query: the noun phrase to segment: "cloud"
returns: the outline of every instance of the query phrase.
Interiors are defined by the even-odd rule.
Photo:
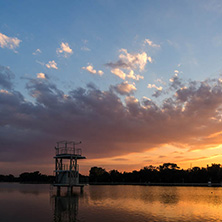
[[[158,89],[156,90],[162,91],[163,87],[162,89],[162,86],[158,87],[154,84],[149,84],[148,83],[147,88],[151,88],[149,89],[153,88]]]
[[[3,48],[7,48],[13,50],[15,52],[16,52],[15,50],[18,46],[19,48],[19,45],[21,41],[21,40],[16,37],[9,37],[1,33],[0,34],[0,47]]]
[[[174,70],[174,74],[172,78],[169,79],[169,84],[168,84],[161,79],[157,79],[156,82],[158,82],[164,85],[165,85],[164,90],[162,86],[158,87],[154,84],[148,84],[148,88],[156,88],[156,91],[151,95],[156,98],[157,98],[163,95],[167,95],[171,93],[171,92],[175,92],[175,90],[181,89],[185,87],[186,88],[185,84],[186,84],[183,80],[183,79],[178,76],[178,75],[183,72],[176,70]]]
[[[87,67],[82,67],[82,69],[86,70],[91,73],[94,74],[98,73],[97,72],[95,69],[94,70],[92,65],[88,65]]]
[[[0,66],[0,86],[6,89],[10,89],[9,90],[11,89],[13,85],[11,81],[14,77],[14,75],[9,68],[4,66]]]
[[[39,49],[35,49],[37,50],[31,54],[36,55],[41,53],[43,52]]]
[[[177,156],[174,158],[183,158],[183,159],[180,160],[180,162],[189,162],[198,160],[211,159],[215,158],[216,157],[222,156],[221,154],[217,154],[209,156],[205,156],[190,158],[185,158],[183,157],[185,156]]]
[[[62,42],[60,46],[61,47],[56,50],[56,51],[59,56],[60,54],[67,58],[69,56],[73,54],[73,51],[70,47],[68,43],[66,43]]]
[[[84,46],[80,48],[82,49],[80,50],[85,51],[91,51],[91,49],[87,48],[89,47]]]
[[[129,75],[128,73],[127,78],[137,80],[137,81],[141,79],[145,79],[143,78],[145,77],[138,74],[135,75],[134,71],[132,70],[130,70]]]
[[[123,71],[118,68],[114,68],[116,69],[112,69],[111,72],[112,73],[122,79],[125,80],[125,79],[127,75],[127,74],[123,72]]]
[[[93,74],[97,74],[101,76],[105,73],[101,70],[98,70],[98,71],[94,69],[95,68],[91,65],[89,65],[85,67],[82,67],[83,70],[87,70],[89,72]]]
[[[34,60],[37,61],[35,62],[43,66],[45,66],[45,63],[38,60]]]
[[[154,48],[160,48],[160,45],[156,44],[154,44],[150,39],[146,39],[145,38],[144,43],[149,45],[150,46]]]
[[[135,74],[133,70],[130,70],[128,74],[122,71],[121,69],[115,68],[116,69],[111,69],[111,73],[112,73],[120,78],[124,80],[127,78],[135,80],[137,80],[137,81],[141,79],[144,79],[144,77],[138,74]]]
[[[160,78],[156,79],[155,81],[163,85],[166,85],[166,82],[165,82]]]
[[[183,83],[181,78],[178,77],[177,72],[169,81],[171,82],[170,87],[174,89],[177,89],[183,87]]]
[[[175,89],[173,94],[166,94],[164,100],[156,102],[148,98],[144,97],[141,102],[134,96],[127,96],[124,101],[111,89],[103,91],[89,84],[86,88],[77,88],[65,93],[50,81],[43,81],[38,78],[27,80],[26,90],[32,98],[32,102],[28,101],[23,94],[13,89],[12,78],[3,73],[7,88],[0,92],[0,145],[5,148],[0,150],[0,160],[5,162],[29,160],[33,164],[38,164],[43,162],[48,163],[54,154],[54,146],[56,141],[67,139],[68,140],[73,140],[73,134],[75,139],[83,141],[83,154],[90,158],[115,157],[135,152],[141,152],[168,144],[193,150],[198,149],[204,149],[217,146],[221,144],[221,139],[222,105],[222,83],[217,79],[208,79],[202,82],[192,81],[185,84],[184,88]]]
[[[169,88],[163,89],[162,85],[161,87],[160,85],[159,87],[154,84],[149,84],[148,83],[147,88],[151,89],[155,89],[154,93],[151,95],[156,98],[157,98],[161,96],[170,92],[170,89]],[[167,84],[162,80],[160,79],[157,79],[156,82],[158,82],[165,85]]]
[[[157,89],[152,95],[153,97],[157,98],[164,94],[166,92],[162,92],[164,91],[162,90]]]
[[[160,86],[159,87],[154,84],[149,84],[148,83],[147,88],[152,89],[153,88],[157,90],[151,95],[156,98],[160,96],[166,92],[163,92],[163,88],[164,87]]]
[[[125,161],[129,161],[129,159],[125,158],[115,158],[112,160],[117,161],[122,161],[120,162]]]
[[[122,83],[115,86],[111,86],[111,89],[115,90],[118,93],[122,95],[127,95],[131,94],[135,91],[137,90],[135,86],[135,84],[131,84],[127,82],[129,81],[126,81]]]
[[[37,78],[42,79],[46,79],[46,75],[43,73],[37,73]]]
[[[140,105],[139,101],[136,97],[132,96],[127,96],[125,99],[125,103],[127,108],[132,115],[136,117],[136,115],[137,117],[140,111]]]
[[[137,72],[141,72],[144,70],[147,63],[148,62],[152,63],[152,58],[149,56],[148,56],[146,52],[138,53],[127,53],[129,52],[125,49],[121,49],[120,51],[119,60],[115,62],[111,62],[104,64],[108,67],[111,68],[111,72],[122,79],[126,79],[127,78],[137,80],[143,79],[144,78],[143,76],[139,74],[135,74],[135,69]],[[128,71],[128,75],[127,73]]]
[[[151,99],[145,96],[143,96],[142,100],[143,99],[143,104],[148,105],[151,102]],[[148,103],[147,102],[148,102]],[[146,103],[147,103],[147,104]]]
[[[58,69],[57,64],[54,60],[50,61],[46,64],[46,66],[47,68],[52,69],[50,68],[57,69]]]
[[[9,94],[10,94],[10,92],[6,90],[1,89],[0,92],[0,93]]]
[[[159,158],[164,158],[168,156],[163,155],[159,155],[158,159]]]
[[[100,76],[104,74],[105,73],[101,70],[98,70],[98,73]]]
[[[132,54],[127,52],[129,51],[125,50],[127,49],[122,49],[120,50],[121,54],[119,55],[119,59],[118,61],[114,63],[110,62],[111,63],[106,63],[106,66],[112,68],[112,69],[116,68],[129,69],[138,69],[141,71],[143,71],[148,61],[151,63],[152,63],[152,58],[149,56],[148,56],[146,52]]]

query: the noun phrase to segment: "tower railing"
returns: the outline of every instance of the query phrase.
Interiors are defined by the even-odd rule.
[[[81,144],[81,140],[80,142],[68,141],[59,141],[61,142],[57,142],[57,146],[55,147],[56,153],[56,155],[67,154],[78,155],[82,155],[82,151],[81,148],[76,148],[77,145]]]
[[[70,170],[70,165],[68,164],[61,164],[57,169],[57,171],[70,171],[71,169],[71,171],[75,170],[74,166],[72,165]],[[79,171],[79,164],[77,164],[76,167],[76,171]]]
[[[78,156],[82,155],[82,149],[80,148],[64,147],[61,147],[57,148],[56,146],[55,150],[56,148],[56,155],[67,154],[78,155]]]

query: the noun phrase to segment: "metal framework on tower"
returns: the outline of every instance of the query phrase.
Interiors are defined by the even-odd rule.
[[[61,141],[57,142],[56,148],[55,146],[56,154],[54,157],[55,161],[55,181],[53,185],[57,187],[57,192],[59,195],[60,191],[61,186],[62,187],[67,187],[71,192],[73,187],[80,187],[82,192],[82,190],[84,185],[79,183],[79,165],[77,164],[77,160],[80,159],[86,159],[86,157],[82,156],[82,152],[81,148],[77,148],[77,146],[82,143],[81,142],[69,141]]]

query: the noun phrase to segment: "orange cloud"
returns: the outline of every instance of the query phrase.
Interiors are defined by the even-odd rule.
[[[126,81],[122,83],[112,87],[112,89],[113,89],[117,92],[122,95],[127,95],[131,94],[135,91],[137,90],[135,86],[135,84],[131,84],[127,82],[129,81]]]
[[[93,74],[97,74],[101,76],[105,73],[101,70],[98,70],[98,71],[94,69],[95,68],[91,65],[89,65],[85,67],[82,67],[82,69],[86,70],[91,73]]]

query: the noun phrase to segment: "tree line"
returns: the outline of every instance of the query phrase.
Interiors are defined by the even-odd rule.
[[[34,171],[36,172],[25,172],[19,175],[19,177],[15,177],[15,176],[11,174],[7,175],[0,175],[0,182],[12,182],[29,183],[53,183],[54,179],[54,176],[50,176],[48,175],[42,174],[38,171]]]
[[[22,173],[17,177],[11,174],[7,175],[0,175],[0,182],[12,182],[29,183],[45,183],[50,184],[54,182],[55,180],[55,176],[48,175],[42,174],[38,171],[34,171],[36,172],[26,172]],[[80,182],[84,183],[88,183],[88,176],[84,176],[80,174],[79,175]]]
[[[92,167],[90,170],[89,179],[89,183],[98,183],[102,182],[111,183],[208,183],[209,181],[213,183],[222,183],[222,165],[214,163],[210,166],[199,168],[201,167],[194,167],[186,170],[182,169],[174,163],[165,163],[156,167],[151,165],[137,171],[135,170],[131,172],[120,172],[117,170],[112,170],[108,172],[104,169],[100,167]]]
[[[162,165],[156,166],[151,165],[139,170],[135,170],[131,172],[120,172],[114,169],[108,172],[102,167],[92,167],[89,172],[89,176],[79,175],[80,183],[88,183],[92,184],[99,183],[208,183],[209,181],[213,183],[222,183],[222,165],[213,163],[209,166],[200,168],[201,167],[196,167],[190,168],[186,170],[180,168],[177,164],[173,163],[163,163]],[[55,177],[53,176],[42,174],[38,171],[33,172],[25,172],[16,177],[11,174],[7,175],[0,175],[0,182],[9,182],[32,183],[53,183]]]

